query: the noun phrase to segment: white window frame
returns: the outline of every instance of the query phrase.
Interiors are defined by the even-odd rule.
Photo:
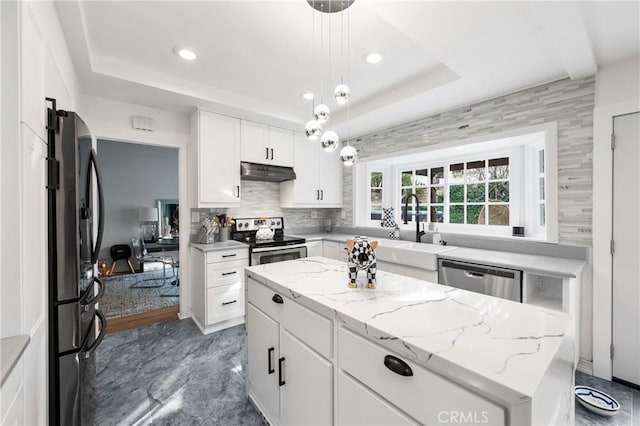
[[[384,207],[394,206],[397,224],[403,229],[415,229],[414,221],[405,226],[401,218],[400,187],[400,171],[445,166],[445,189],[448,177],[448,164],[454,163],[510,156],[510,166],[509,186],[510,194],[510,226],[453,224],[435,224],[441,232],[461,234],[491,236],[558,243],[557,122],[551,122],[542,124],[459,141],[449,141],[422,148],[369,157],[356,164],[353,173],[354,207],[353,226],[359,226],[380,228],[380,222],[370,220],[370,202],[366,202],[362,189],[369,171],[383,171],[383,197]],[[542,132],[543,141],[538,145],[545,149],[545,188],[546,226],[533,226],[533,217],[538,218],[538,209],[537,198],[535,213],[531,208],[532,197],[537,197],[537,186],[538,172],[534,173],[529,150],[535,143],[521,142],[516,145],[491,148],[491,143],[513,138],[539,137]],[[512,237],[512,226],[525,226],[526,237]],[[439,155],[443,159],[430,161],[405,161],[420,156],[428,159],[432,154]],[[445,190],[445,214],[448,214],[449,194]],[[513,150],[521,151],[513,158],[509,153]],[[476,154],[461,154],[470,150],[475,150]],[[517,167],[522,172],[516,173],[511,172]],[[447,151],[456,152],[450,156],[446,155]],[[532,187],[532,180],[537,183]]]

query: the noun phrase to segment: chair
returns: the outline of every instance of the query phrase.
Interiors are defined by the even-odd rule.
[[[125,260],[127,263],[131,272],[131,273],[135,273],[135,270],[129,259],[131,256],[131,249],[128,245],[124,244],[112,245],[110,249],[110,254],[112,261],[111,265],[107,271],[105,275],[110,276],[112,275],[118,260]]]
[[[143,240],[132,236],[131,243],[135,257],[141,264],[148,263],[162,263],[163,267],[163,275],[161,284],[147,285],[143,283],[153,281],[158,282],[161,278],[148,278],[142,279],[133,284],[130,288],[156,288],[161,287],[168,281],[166,280],[176,278],[176,273],[175,268],[177,263],[175,259],[169,256],[160,255],[160,256],[149,255],[144,245]],[[171,276],[166,276],[166,268],[168,265],[172,267],[172,272]]]

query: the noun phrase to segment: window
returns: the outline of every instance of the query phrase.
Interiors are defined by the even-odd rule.
[[[512,236],[512,226],[525,226],[525,237],[548,241],[557,241],[557,145],[557,128],[554,122],[512,132],[501,138],[488,138],[444,144],[426,149],[391,155],[369,158],[354,167],[355,225],[380,227],[383,207],[394,207],[397,222],[401,228],[414,229],[416,222],[433,222],[441,232]],[[357,191],[366,183],[367,191]]]

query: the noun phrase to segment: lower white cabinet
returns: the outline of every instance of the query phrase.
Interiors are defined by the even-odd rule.
[[[244,269],[248,264],[248,249],[235,249],[205,253],[195,248],[191,248],[192,306],[192,316],[195,322],[204,334],[243,323],[244,321],[245,298],[244,283]]]
[[[323,256],[337,260],[346,260],[346,252],[345,250],[346,246],[346,242],[339,243],[337,242],[324,240],[323,243]]]
[[[247,383],[249,395],[271,424],[296,425],[314,424],[333,425],[333,363],[320,354],[332,351],[332,322],[249,278],[247,284]],[[293,324],[312,324],[307,329],[297,328]]]
[[[308,257],[315,256],[323,256],[323,241],[309,241],[306,243],[307,247],[307,255]]]

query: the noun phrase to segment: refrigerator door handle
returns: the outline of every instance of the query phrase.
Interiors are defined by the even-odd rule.
[[[80,303],[82,307],[86,310],[89,306],[94,305],[102,298],[105,292],[106,288],[103,282],[97,277],[93,277],[93,281],[87,288],[83,294],[80,299]],[[94,290],[96,282],[99,285],[98,293],[94,295],[95,291]]]
[[[100,330],[98,335],[94,341],[88,346],[84,347],[82,351],[85,358],[89,358],[91,354],[99,345],[103,339],[106,333],[106,329],[107,321],[105,316],[100,310],[96,309],[95,315],[100,321]],[[90,327],[93,327],[95,322],[95,316],[91,323]]]
[[[90,154],[89,163],[89,169],[87,174],[86,199],[90,200],[91,180],[91,168],[93,167],[95,173],[98,192],[98,203],[99,207],[98,216],[98,231],[94,247],[92,252],[91,259],[92,265],[97,262],[102,243],[104,228],[104,198],[101,172],[97,160],[97,155],[95,149],[92,149]]]

